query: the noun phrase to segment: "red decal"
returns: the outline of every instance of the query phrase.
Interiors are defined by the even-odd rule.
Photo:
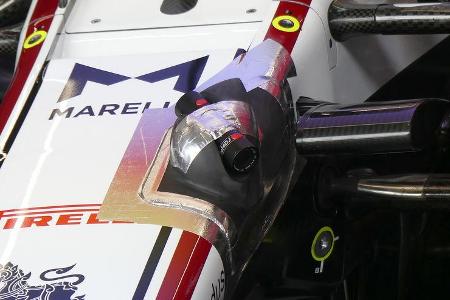
[[[26,208],[12,209],[0,211],[0,217],[5,213],[22,211],[41,210],[46,210],[62,208],[66,208],[83,207],[95,207],[100,208],[101,204],[81,204],[79,205],[72,205],[54,206],[50,206],[36,207]]]
[[[47,214],[60,213],[79,212],[97,212],[100,210],[98,209],[71,209],[67,210],[51,210],[47,211],[27,212],[10,214],[4,214],[4,216],[12,217],[15,216],[25,216],[34,215]]]
[[[56,225],[77,225],[81,224],[83,214],[66,214],[64,215],[60,215],[57,220]]]
[[[25,217],[22,223],[21,227],[24,228],[28,228],[32,226],[33,225],[38,226],[36,227],[50,226],[48,223],[52,220],[52,217],[50,216],[37,216],[35,217]]]
[[[106,224],[110,222],[108,221],[101,221],[97,218],[98,216],[98,214],[91,214],[88,219],[87,224]]]
[[[98,212],[101,206],[100,204],[85,204],[83,205],[75,205],[55,206],[39,207],[12,209],[0,211],[0,228],[6,230],[18,228],[43,227],[51,227],[67,225],[81,225],[104,224],[132,224],[132,222],[114,221],[98,220]]]
[[[12,81],[0,105],[0,133],[2,132],[15,105],[27,79],[36,59],[38,57],[42,44],[40,44],[28,49],[22,49],[18,64]],[[39,0],[37,3],[31,18],[30,24],[27,30],[26,37],[27,37],[36,30],[43,30],[48,32],[52,22],[54,14],[58,5],[58,0]]]
[[[280,30],[276,28],[271,24],[269,29],[264,39],[271,39],[279,43],[284,46],[289,53],[291,53],[299,35],[302,26],[308,12],[311,0],[295,0],[288,2],[280,2],[276,12],[273,18],[274,20],[278,17],[286,15],[295,18],[300,24],[300,28],[293,32],[288,32]]]
[[[190,299],[194,290],[203,267],[210,250],[211,244],[202,238],[194,234],[184,231],[173,256],[156,299],[159,300],[175,299],[184,300]]]
[[[17,219],[13,218],[14,219],[7,219],[4,226],[3,225],[3,229],[13,229],[15,226],[17,222]]]

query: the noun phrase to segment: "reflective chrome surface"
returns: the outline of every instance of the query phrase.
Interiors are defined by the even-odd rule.
[[[256,125],[251,108],[247,103],[240,101],[222,101],[205,106],[195,111],[186,117],[173,129],[171,153],[171,164],[185,173],[187,172],[191,164],[196,157],[208,144],[221,137],[227,132],[237,129],[240,133],[257,137]]]
[[[198,87],[196,91],[200,92],[220,82],[230,79],[239,78],[245,87],[246,91],[250,91],[258,87],[262,88],[270,93],[277,98],[280,96],[282,83],[294,66],[292,59],[288,51],[281,44],[269,39],[257,46],[250,51],[239,56],[229,65],[217,74]]]
[[[421,199],[424,194],[424,186],[428,176],[420,174],[422,175],[411,175],[386,177],[362,179],[358,182],[358,192],[359,192],[374,196],[386,196],[399,198],[416,199]]]
[[[348,153],[356,154],[363,153],[380,153],[417,151],[431,146],[434,142],[434,131],[439,127],[442,117],[449,105],[449,101],[438,99],[413,99],[411,100],[376,102],[368,102],[356,105],[345,106],[332,104],[323,104],[311,109],[298,118],[298,122],[296,143],[300,153],[307,154],[325,154]],[[296,106],[301,106],[302,102],[298,102]]]

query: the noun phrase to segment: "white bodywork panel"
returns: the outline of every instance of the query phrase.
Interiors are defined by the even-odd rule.
[[[66,29],[66,33],[92,32],[107,31],[144,29],[153,28],[165,28],[191,26],[238,23],[259,22],[266,17],[267,1],[263,0],[247,0],[244,2],[237,0],[226,0],[228,1],[216,0],[200,1],[192,9],[182,14],[168,15],[161,12],[160,8],[163,2],[162,0],[143,1],[141,0],[128,0],[125,6],[123,1],[117,0],[77,0],[75,4],[73,13],[68,22]]]
[[[141,0],[118,1],[102,0],[77,0],[64,28],[60,31],[42,85],[5,161],[0,170],[0,264],[5,266],[9,262],[19,265],[24,272],[32,272],[29,283],[35,285],[44,284],[38,274],[50,269],[76,265],[70,272],[86,276],[78,288],[77,295],[87,294],[87,299],[131,299],[161,226],[153,225],[99,223],[94,217],[107,192],[112,179],[140,118],[142,113],[121,114],[126,103],[135,103],[140,113],[150,101],[149,109],[166,109],[167,103],[172,106],[183,93],[174,90],[177,76],[151,83],[140,80],[136,77],[207,56],[208,60],[201,74],[199,85],[232,61],[237,49],[253,47],[262,41],[277,6],[277,2],[257,0],[245,1],[200,0],[197,6],[191,11],[179,16],[166,16],[159,11],[161,1]],[[363,37],[329,47],[330,36],[326,25],[327,11],[330,0],[313,0],[311,9],[307,16],[292,55],[298,76],[289,79],[294,99],[304,95],[314,99],[347,103],[362,102],[387,81],[444,37]],[[110,85],[88,82],[80,94],[64,101],[58,101],[76,63],[129,78]],[[223,267],[218,253],[214,248],[209,255],[192,299],[209,299],[211,284],[222,275]],[[181,234],[181,230],[173,229],[145,299],[155,298]],[[102,105],[119,104],[116,114],[100,113]],[[56,108],[61,112],[73,106],[73,113],[70,117],[51,115]],[[20,100],[12,115],[17,117],[23,104]],[[85,107],[91,107],[92,111],[77,116]],[[1,136],[2,144],[8,138],[9,131]],[[44,46],[45,51],[50,49],[50,38]],[[256,9],[256,13],[247,13],[247,9]],[[25,86],[31,90],[32,82]],[[30,221],[29,217],[42,217]],[[92,19],[102,20],[93,24]],[[61,16],[56,21],[62,24]]]

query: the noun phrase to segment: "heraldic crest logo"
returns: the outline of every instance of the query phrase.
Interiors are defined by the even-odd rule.
[[[85,277],[79,274],[75,274],[65,275],[75,267],[74,265],[64,268],[51,269],[41,273],[40,278],[43,282],[43,284],[34,286],[29,284],[27,280],[31,277],[31,272],[26,274],[16,265],[8,262],[5,266],[0,264],[0,300],[84,300],[86,295],[78,296],[74,296],[78,289],[78,285],[84,281]]]

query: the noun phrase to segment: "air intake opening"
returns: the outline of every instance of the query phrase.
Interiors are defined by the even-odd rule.
[[[165,14],[169,15],[173,15],[185,13],[185,12],[189,11],[195,7],[198,1],[199,0],[164,0],[161,6],[160,11]]]

